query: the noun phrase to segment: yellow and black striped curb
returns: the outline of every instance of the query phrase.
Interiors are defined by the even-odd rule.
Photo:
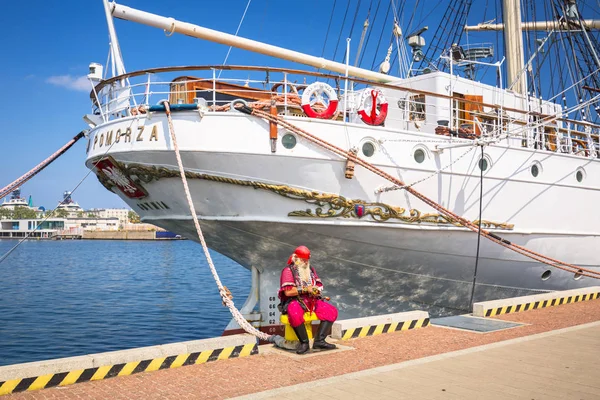
[[[224,359],[250,356],[258,353],[258,346],[255,342],[243,345],[191,353],[131,362],[70,371],[4,381],[0,381],[0,395],[68,385],[83,382],[100,380],[120,376],[130,375],[142,372],[153,371],[209,362]]]
[[[425,319],[412,320],[389,323],[384,324],[372,325],[347,329],[342,331],[342,340],[345,340],[353,338],[358,338],[368,336],[372,336],[391,332],[400,331],[425,327],[429,325],[429,318],[423,318]]]
[[[591,300],[596,299],[600,297],[600,292],[596,293],[591,293],[558,298],[538,301],[514,305],[485,309],[484,315],[487,317],[519,312],[560,305]]]

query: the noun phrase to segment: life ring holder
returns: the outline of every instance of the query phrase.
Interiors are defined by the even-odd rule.
[[[373,126],[379,126],[383,124],[387,116],[388,110],[388,103],[381,89],[377,88],[364,90],[361,96],[359,104],[358,113],[361,119],[365,124]],[[365,110],[369,97],[371,100],[371,110],[369,114]],[[379,114],[377,114],[377,104],[379,104]]]
[[[332,119],[337,110],[339,101],[335,90],[329,85],[323,82],[314,82],[304,89],[301,100],[301,106],[305,114],[310,118],[327,119]],[[318,102],[326,106],[325,102],[323,98],[323,94],[328,95],[329,103],[326,109],[322,111],[318,111],[312,108],[312,105]],[[311,101],[314,95],[315,99]]]

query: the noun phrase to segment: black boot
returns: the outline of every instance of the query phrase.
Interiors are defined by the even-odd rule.
[[[293,328],[300,342],[297,349],[296,353],[298,354],[302,354],[306,353],[309,349],[309,343],[308,334],[306,330],[305,324],[301,324],[300,326]]]
[[[325,321],[321,321],[318,330],[318,332],[313,344],[313,349],[329,350],[336,349],[336,345],[328,343],[325,340],[330,329],[334,322]]]

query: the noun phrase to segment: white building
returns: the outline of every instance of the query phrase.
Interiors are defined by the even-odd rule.
[[[100,209],[93,209],[86,211],[86,215],[93,215],[98,218],[117,218],[119,221],[119,226],[123,227],[128,224],[129,220],[128,219],[128,215],[130,210],[125,208],[121,209],[102,208]]]
[[[56,208],[56,210],[66,210],[68,213],[67,217],[69,218],[80,217],[84,211],[79,205],[78,203],[74,201],[71,197],[71,192],[66,190],[63,194],[63,199]]]
[[[57,218],[51,218],[44,221],[43,219],[23,219],[19,220],[9,219],[0,220],[0,239],[5,238],[22,238],[30,234],[29,237],[36,238],[51,238],[57,231],[64,230],[67,226],[67,219]]]
[[[119,218],[113,217],[106,218],[100,217],[82,217],[80,218],[68,218],[66,221],[65,229],[80,228],[83,230],[91,230],[114,231],[119,230],[121,225]]]
[[[38,207],[33,207],[26,199],[21,197],[21,192],[20,188],[16,188],[11,194],[10,198],[6,200],[6,198],[0,206],[0,208],[12,211],[17,207],[21,207],[30,209],[35,211],[39,217],[42,212]]]

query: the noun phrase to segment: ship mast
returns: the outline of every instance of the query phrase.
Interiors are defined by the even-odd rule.
[[[583,20],[577,15],[576,0],[564,0],[568,7],[567,17],[553,21],[543,21],[521,22],[521,0],[503,0],[503,15],[504,23],[495,24],[487,23],[481,23],[475,26],[465,26],[465,31],[493,31],[504,30],[505,52],[507,63],[507,79],[513,90],[518,93],[527,94],[527,83],[524,68],[524,51],[522,31],[566,31],[581,30],[587,41],[596,64],[600,69],[600,59],[588,37],[587,30],[600,29],[600,20]]]
[[[523,70],[524,66],[524,51],[522,30],[521,23],[521,5],[520,0],[503,0],[504,39],[505,43],[505,51],[507,63],[507,81],[509,85],[515,92],[523,95],[527,93],[527,88],[526,75]]]
[[[103,0],[104,7],[107,21],[110,40],[110,49],[112,65],[112,70],[113,76],[124,75],[126,72],[117,36],[112,17],[108,0]]]
[[[115,18],[131,21],[162,29],[169,35],[175,32],[189,36],[206,40],[274,57],[340,73],[346,73],[351,76],[387,83],[400,79],[388,75],[328,60],[321,57],[317,57],[233,35],[192,24],[165,17],[117,4],[113,2],[110,6],[110,14]]]

